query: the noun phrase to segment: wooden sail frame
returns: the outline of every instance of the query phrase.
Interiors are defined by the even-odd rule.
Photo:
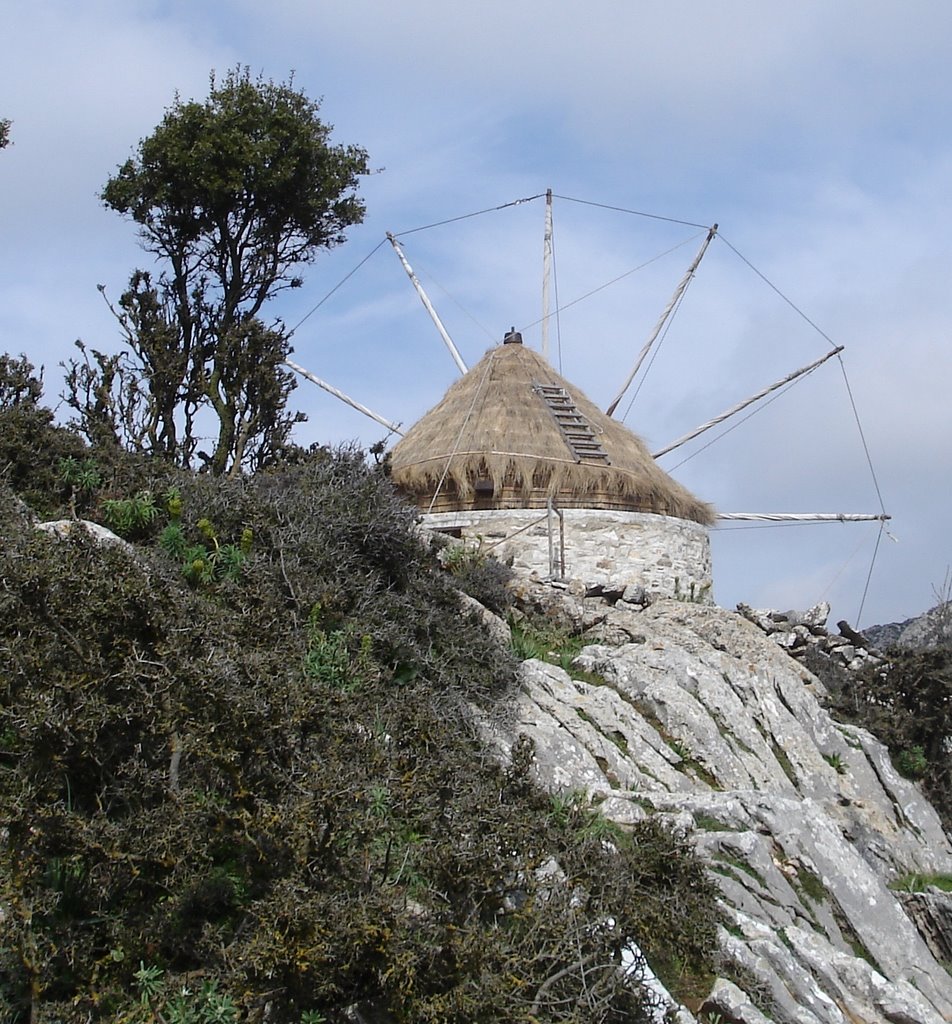
[[[708,248],[718,232],[718,225],[714,223],[709,229],[699,250],[653,328],[624,384],[606,410],[607,415],[612,416],[641,367],[650,350],[682,298]],[[652,457],[656,459],[679,447],[782,387],[802,377],[843,351],[844,346],[837,346],[816,361],[791,373],[653,453]],[[718,513],[716,519],[723,522],[747,520],[767,522],[852,522],[875,521],[885,524],[891,517],[885,511],[878,513]],[[543,294],[542,341],[543,357],[548,359],[548,324],[554,314],[550,308],[550,281],[554,276],[554,256],[552,202],[553,195],[551,187],[545,192],[546,206],[543,251]],[[387,231],[386,235],[461,374],[467,373],[467,366],[394,235]],[[404,436],[400,426],[376,413],[291,360],[285,360],[285,365],[348,405],[395,433]]]

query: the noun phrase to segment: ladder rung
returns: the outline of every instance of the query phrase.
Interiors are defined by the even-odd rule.
[[[571,396],[562,387],[551,385],[533,385],[534,389],[548,407],[568,447],[577,461],[597,461],[610,464],[610,460],[607,454],[602,448],[601,442],[584,416],[577,408]]]

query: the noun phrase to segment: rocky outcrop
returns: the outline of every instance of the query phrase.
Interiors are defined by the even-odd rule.
[[[62,539],[72,536],[78,531],[101,544],[114,545],[122,548],[130,554],[134,552],[134,547],[107,528],[93,521],[77,519],[60,520],[36,523],[35,528],[40,531]]]
[[[868,627],[864,632],[873,644],[882,649],[894,646],[918,650],[939,645],[952,643],[952,602],[946,600],[940,602],[934,607],[922,615],[896,623]]]
[[[952,893],[942,890],[935,886],[926,886],[920,891],[900,891],[898,894],[907,914],[914,922],[936,959],[947,966],[952,965]],[[913,884],[918,884],[920,880],[914,878],[909,881]]]
[[[880,664],[881,660],[874,645],[865,634],[857,632],[845,621],[837,622],[838,634],[830,633],[826,627],[831,605],[824,601],[804,612],[754,608],[742,603],[737,606],[738,613],[763,630],[772,641],[819,674],[825,675],[831,667],[856,672],[872,664]]]
[[[865,731],[834,721],[823,708],[824,685],[753,622],[723,609],[669,600],[643,606],[615,594],[596,608],[596,596],[562,591],[547,595],[567,619],[600,640],[585,648],[572,664],[581,679],[543,661],[525,661],[514,723],[496,737],[505,750],[521,732],[534,740],[537,776],[552,789],[585,791],[607,817],[625,825],[658,810],[692,832],[722,891],[724,920],[720,938],[726,969],[704,1008],[729,1020],[757,1024],[765,1018],[795,1024],[889,1021],[930,1024],[952,1019],[952,977],[944,965],[948,907],[913,901],[889,887],[907,876],[952,875],[952,846],[936,814],[913,784],[898,776],[884,747]],[[543,600],[535,592],[522,595],[525,601]]]

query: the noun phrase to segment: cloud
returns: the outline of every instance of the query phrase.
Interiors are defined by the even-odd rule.
[[[536,0],[491,0],[475,5],[418,0],[396,6],[361,0],[212,3],[208,0],[95,0],[82,6],[49,0],[10,12],[0,86],[14,121],[14,146],[0,154],[0,328],[6,345],[54,368],[76,336],[109,348],[117,334],[95,284],[118,294],[132,267],[146,263],[131,226],[102,208],[97,196],[106,178],[161,117],[177,89],[186,97],[206,95],[208,71],[243,63],[325,98],[322,110],[339,140],[366,145],[373,166],[387,169],[363,182],[369,216],[345,247],[320,256],[300,292],[284,294],[273,311],[294,325],[367,256],[383,236],[545,191],[705,224],[719,220],[722,234],[798,308],[778,296],[721,239],[711,246],[626,422],[658,446],[829,348],[797,308],[846,351],[844,361],[899,544],[883,543],[867,610],[880,619],[918,612],[929,603],[937,566],[952,560],[946,530],[950,466],[948,388],[952,373],[948,276],[952,149],[944,107],[952,38],[952,7],[875,0],[757,5],[741,0],[546,5]],[[595,401],[608,402],[701,240],[698,229],[555,200],[559,299],[568,302],[646,262],[638,271],[562,312],[553,330],[553,358]],[[838,365],[834,361],[674,473],[723,508],[875,510],[877,501]],[[409,423],[438,399],[457,373],[387,244],[304,323],[295,338],[298,360],[386,415]],[[408,254],[470,364],[512,323],[539,339],[542,205],[539,201],[404,237]],[[810,604],[835,576],[832,594],[854,616],[876,533],[824,527],[718,535],[718,594],[725,599]],[[304,383],[295,396],[312,416],[302,440],[378,439],[379,429]]]

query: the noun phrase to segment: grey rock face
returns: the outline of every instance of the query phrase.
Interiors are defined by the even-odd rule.
[[[133,546],[105,527],[88,520],[76,520],[68,519],[39,523],[35,523],[35,528],[40,531],[59,538],[67,538],[77,530],[84,532],[98,543],[118,546],[130,553],[134,550]]]
[[[952,964],[952,893],[941,891],[935,887],[931,887],[927,890],[919,892],[900,892],[899,897],[907,914],[914,922],[936,959],[948,965]]]
[[[607,816],[624,825],[655,809],[695,831],[697,845],[722,889],[725,922],[721,940],[726,967],[708,1002],[727,1020],[758,1024],[766,1017],[801,1024],[883,1020],[930,1024],[952,1019],[952,977],[941,964],[948,939],[948,906],[912,903],[888,885],[909,874],[952,874],[952,846],[937,816],[913,784],[897,775],[883,746],[865,731],[835,722],[823,708],[824,685],[776,644],[761,623],[715,607],[661,600],[641,612],[611,608],[594,629],[608,640],[585,648],[574,665],[605,680],[603,686],[573,678],[557,667],[537,661],[524,662],[514,724],[497,740],[505,749],[523,732],[535,740],[537,776],[552,789],[586,791]],[[818,608],[795,623],[772,621],[773,632],[822,629],[828,609]]]
[[[881,649],[894,645],[911,649],[921,649],[943,644],[952,643],[952,601],[942,601],[922,615],[901,622],[868,627],[865,631],[871,642]]]

